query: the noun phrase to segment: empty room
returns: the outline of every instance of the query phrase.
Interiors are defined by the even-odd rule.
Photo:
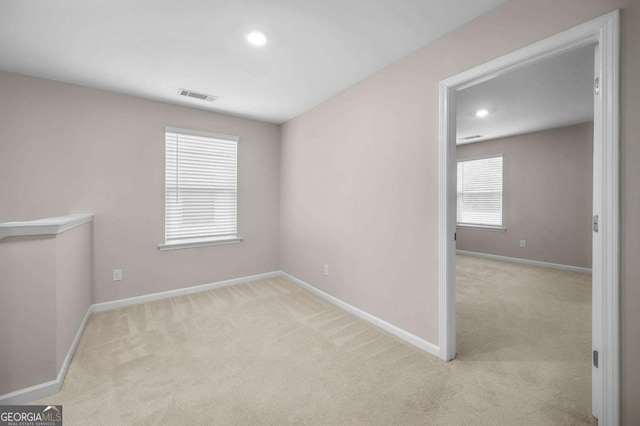
[[[0,0],[0,424],[92,424],[545,425],[640,425],[640,285],[640,225],[640,143],[640,3],[634,0],[432,0],[311,2],[238,0],[165,2]]]
[[[588,45],[520,68],[458,92],[456,142],[457,177],[456,198],[456,281],[458,340],[456,359],[495,364],[491,375],[510,377],[522,398],[534,399],[548,393],[560,405],[573,407],[574,412],[591,413],[592,397],[599,391],[592,392],[591,361],[592,349],[592,289],[591,280],[593,164],[593,115],[594,45]]]

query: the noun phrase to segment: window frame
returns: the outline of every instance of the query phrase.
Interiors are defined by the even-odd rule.
[[[164,133],[164,160],[163,164],[164,186],[164,196],[163,200],[164,208],[164,221],[163,225],[164,239],[164,243],[158,245],[158,249],[162,251],[200,247],[234,244],[242,243],[244,239],[240,236],[239,227],[239,202],[238,204],[239,192],[238,178],[240,161],[239,158],[239,144],[240,140],[239,136],[225,134],[170,126],[165,126]],[[232,141],[236,143],[236,162],[235,166],[236,182],[235,212],[236,212],[235,222],[236,234],[232,235],[215,237],[197,237],[186,239],[171,241],[167,241],[167,133],[176,133],[191,136],[202,137]]]
[[[501,224],[499,225],[484,224],[462,223],[457,222],[457,207],[458,203],[456,199],[456,228],[460,229],[481,230],[489,231],[506,232],[507,229],[505,225],[505,192],[504,178],[505,174],[504,169],[504,153],[498,153],[494,154],[489,154],[456,159],[456,197],[457,195],[457,172],[459,163],[463,162],[479,160],[485,159],[500,158],[502,159],[502,187],[501,192],[502,196],[501,205]]]

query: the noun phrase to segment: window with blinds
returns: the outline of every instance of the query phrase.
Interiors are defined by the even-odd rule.
[[[459,160],[457,166],[457,225],[464,225],[498,227],[503,227],[503,156],[501,155],[475,159]]]
[[[165,131],[166,149],[165,229],[165,245],[187,245],[191,243],[223,241],[237,239],[237,153],[238,137],[166,127]]]

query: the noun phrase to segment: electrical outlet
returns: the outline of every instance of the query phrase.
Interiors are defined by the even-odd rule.
[[[330,274],[329,269],[329,265],[325,264],[323,269],[324,275],[328,276]]]
[[[121,281],[123,278],[123,273],[122,269],[114,269],[112,275],[113,282],[114,281]]]
[[[520,240],[520,246],[521,248],[525,248],[526,246],[526,240]]]

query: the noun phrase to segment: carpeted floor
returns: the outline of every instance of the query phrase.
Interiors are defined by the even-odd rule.
[[[460,256],[457,260],[458,288],[458,359],[447,364],[377,329],[283,279],[267,280],[95,314],[90,320],[60,393],[35,403],[63,404],[65,425],[167,424],[178,425],[281,425],[285,424],[354,425],[565,425],[596,424],[590,416],[590,275]]]

